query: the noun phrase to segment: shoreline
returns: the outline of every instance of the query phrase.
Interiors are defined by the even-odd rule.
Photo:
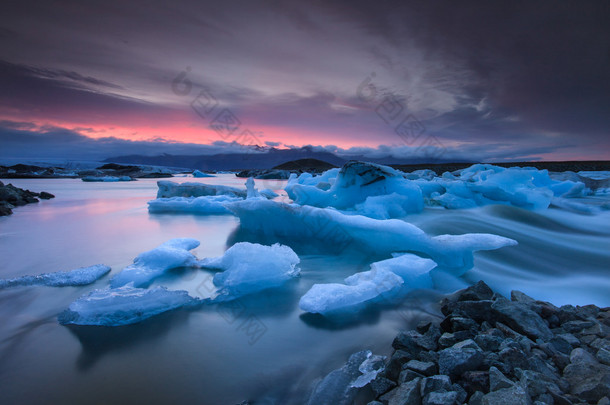
[[[441,321],[434,319],[420,323],[416,329],[398,333],[392,344],[394,350],[384,369],[369,385],[376,399],[367,405],[427,404],[433,405],[467,404],[471,405],[494,404],[610,404],[610,308],[600,308],[594,305],[580,306],[567,305],[559,307],[530,297],[518,291],[512,291],[510,300],[492,291],[482,280],[474,285],[459,291],[441,300],[440,307],[444,317]]]

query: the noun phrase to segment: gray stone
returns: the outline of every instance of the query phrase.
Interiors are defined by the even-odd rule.
[[[393,353],[384,372],[386,377],[396,382],[404,364],[413,359],[413,357],[411,353],[402,350],[398,350]]]
[[[610,367],[601,364],[590,354],[581,348],[577,348],[572,351],[570,358],[571,363],[564,369],[563,375],[570,385],[570,393],[580,398],[589,402],[596,402],[605,396],[610,396]]]
[[[493,290],[482,281],[480,281],[475,284],[465,289],[459,296],[458,301],[471,301],[488,300],[492,299],[494,294]]]
[[[467,393],[462,386],[456,383],[455,382],[452,386],[451,391],[457,392],[458,396],[456,401],[459,405],[460,404],[464,403],[468,395]]]
[[[469,318],[477,323],[481,323],[485,321],[490,322],[494,322],[493,314],[491,310],[492,305],[494,301],[488,300],[484,300],[480,301],[467,301],[457,302],[455,305],[455,314],[462,314],[466,317]]]
[[[478,391],[471,395],[471,396],[469,400],[468,405],[482,405],[482,401],[485,393]]]
[[[490,367],[489,372],[489,391],[491,392],[496,391],[502,389],[510,388],[515,384],[505,376],[498,368],[494,367]]]
[[[528,305],[534,304],[537,301],[524,293],[520,291],[516,290],[512,290],[514,291],[511,291],[511,301],[522,303]]]
[[[397,381],[399,385],[409,381],[410,381],[416,378],[425,378],[425,376],[419,373],[409,369],[408,369],[401,371]]]
[[[459,349],[472,349],[482,351],[480,347],[471,339],[468,339],[457,343],[452,346],[452,348]]]
[[[380,398],[382,402],[387,402],[388,405],[421,405],[420,386],[420,379],[415,379],[401,385],[385,394]]]
[[[571,353],[573,349],[572,345],[561,335],[557,335],[550,339],[549,343],[553,346],[553,348],[562,353],[567,354]]]
[[[368,405],[383,405],[383,403],[378,401],[372,401],[367,404]]]
[[[610,351],[606,348],[603,348],[599,349],[596,355],[596,357],[599,361],[600,362],[606,365],[610,366]]]
[[[486,334],[479,334],[474,339],[475,343],[484,351],[498,351],[503,339],[499,337]]]
[[[444,392],[433,392],[429,394],[423,399],[422,404],[425,405],[453,405],[457,403],[458,393],[453,391],[448,391]]]
[[[475,371],[483,363],[484,357],[483,353],[479,350],[471,349],[461,349],[449,348],[441,351],[439,357],[439,368],[440,374],[455,376],[463,373],[467,371]]]
[[[608,397],[604,397],[598,401],[597,405],[610,405],[610,399]]]
[[[412,360],[406,363],[405,367],[426,376],[430,376],[436,373],[436,364],[431,362],[423,362],[416,360]]]
[[[462,374],[460,382],[468,393],[474,393],[478,391],[485,393],[489,392],[489,371],[470,371]]]
[[[555,383],[545,376],[539,373],[529,370],[522,370],[520,374],[520,385],[525,388],[527,392],[531,397],[535,397],[551,392],[560,393],[560,389]]]
[[[567,322],[561,324],[562,329],[563,329],[567,332],[572,333],[576,333],[581,331],[585,329],[593,327],[595,324],[595,322],[586,320],[575,320]]]
[[[447,375],[437,375],[428,377],[421,380],[420,395],[424,397],[432,392],[445,390],[446,391],[450,390],[452,385],[451,380]]]
[[[523,388],[518,386],[512,386],[514,387],[501,389],[487,394],[482,398],[482,405],[530,405],[531,401],[529,397]]]
[[[525,335],[534,340],[541,339],[546,341],[550,339],[553,335],[545,321],[536,313],[523,304],[513,302],[500,298],[493,303],[491,307],[499,320],[517,332]]]
[[[381,395],[396,387],[397,384],[389,379],[381,376],[377,376],[372,382],[371,380],[370,386],[377,396]]]

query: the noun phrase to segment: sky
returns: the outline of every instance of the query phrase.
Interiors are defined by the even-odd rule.
[[[406,159],[443,156],[444,160],[498,161],[551,160],[610,160],[610,4],[606,1],[344,1],[144,1],[6,1],[0,14],[0,158],[45,158],[98,159],[127,154],[212,154],[258,147],[294,148],[309,145],[339,154],[389,155]]]

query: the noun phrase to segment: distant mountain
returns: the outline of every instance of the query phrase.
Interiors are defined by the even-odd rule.
[[[121,156],[108,158],[103,162],[126,164],[161,166],[212,171],[226,170],[237,171],[248,170],[271,169],[284,163],[308,159],[315,159],[339,167],[349,160],[358,160],[387,165],[403,165],[426,164],[434,163],[439,164],[457,161],[452,160],[417,158],[406,159],[389,156],[375,158],[358,155],[353,155],[342,157],[329,152],[317,151],[308,146],[297,149],[278,149],[274,148],[250,150],[244,148],[244,153],[229,153],[210,155],[175,155],[165,154],[157,156],[133,155]]]
[[[209,155],[171,155],[167,154],[156,156],[131,155],[107,158],[105,162],[128,164],[151,165],[215,171],[222,170],[269,169],[287,162],[305,159],[316,159],[334,166],[342,166],[347,160],[339,157],[329,152],[319,152],[306,147],[298,149],[278,149],[272,148],[265,152],[237,153]]]

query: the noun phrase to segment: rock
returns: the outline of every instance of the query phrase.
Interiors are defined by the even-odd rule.
[[[473,349],[481,351],[481,349],[472,339],[468,339],[463,341],[462,341],[455,344],[451,347],[458,349]]]
[[[544,394],[552,392],[560,393],[559,387],[552,381],[545,376],[539,373],[529,370],[522,370],[520,374],[520,384],[526,391],[531,397],[537,397]]]
[[[420,384],[421,379],[418,378],[411,381],[404,383],[385,394],[380,398],[382,402],[387,402],[388,405],[421,405]]]
[[[443,374],[451,376],[456,376],[468,371],[475,371],[483,363],[484,357],[481,351],[469,348],[465,349],[448,348],[441,351],[439,357],[439,368],[440,374]]]
[[[503,339],[499,337],[486,334],[479,334],[474,339],[475,343],[484,351],[498,351],[503,340]]]
[[[530,367],[530,363],[528,357],[522,350],[514,348],[507,348],[499,351],[499,357],[501,362],[504,363],[510,374],[515,368],[527,369]]]
[[[494,294],[493,290],[482,281],[480,281],[475,284],[465,289],[459,296],[458,301],[470,301],[491,300]]]
[[[488,371],[469,371],[462,374],[461,379],[461,383],[468,394],[469,393],[473,394],[478,391],[485,393],[489,392],[490,383]]]
[[[489,391],[491,392],[496,391],[501,389],[510,388],[515,384],[510,380],[499,370],[495,367],[490,367],[489,372]]]
[[[528,305],[528,306],[533,304],[537,301],[524,293],[516,290],[512,290],[514,291],[511,291],[511,301],[515,302],[519,302]]]
[[[383,405],[383,403],[378,401],[372,401],[367,404],[368,405]]]
[[[478,301],[460,301],[455,304],[455,313],[462,314],[467,317],[470,318],[478,323],[481,323],[485,321],[493,323],[494,320],[491,308],[493,301],[489,300],[482,300]]]
[[[430,376],[435,374],[437,367],[435,363],[431,362],[423,362],[416,360],[411,360],[405,364],[405,367],[416,372],[426,376]]]
[[[572,352],[570,356],[571,363],[564,369],[563,375],[570,385],[570,393],[588,402],[597,402],[605,396],[610,396],[610,368],[598,362],[591,354],[580,348],[576,348]]]
[[[573,349],[572,345],[568,342],[568,340],[561,336],[564,336],[562,335],[557,335],[552,338],[549,342],[553,347],[554,348],[558,351],[565,354],[570,354]]]
[[[531,403],[530,398],[522,387],[517,386],[513,386],[510,388],[506,388],[491,392],[483,396],[482,401],[482,405],[530,405]]]
[[[443,320],[440,325],[441,329],[446,332],[452,332],[473,330],[474,331],[478,330],[478,324],[474,320],[469,317],[464,317],[460,316],[450,315]],[[478,303],[477,301],[473,303]]]
[[[603,348],[599,349],[596,355],[596,357],[599,361],[600,362],[608,366],[610,366],[610,350],[606,348]]]
[[[460,331],[453,333],[444,333],[440,337],[437,344],[441,347],[450,347],[457,343],[467,339],[473,338],[475,334],[471,331]]]
[[[446,391],[450,390],[452,385],[451,380],[447,375],[436,375],[434,376],[428,377],[421,380],[420,393],[421,396],[424,397],[433,392],[445,390]]]
[[[566,322],[561,324],[562,330],[563,328],[566,332],[575,333],[576,333],[588,328],[595,326],[595,322],[591,321],[581,320],[574,320],[576,321],[572,321]]]
[[[402,350],[398,350],[393,353],[388,363],[384,372],[385,376],[389,379],[393,381],[397,380],[404,364],[413,359],[413,356],[409,353]]]
[[[478,391],[471,395],[468,405],[482,405],[482,401],[484,396],[484,393]]]
[[[452,405],[457,403],[458,393],[454,391],[447,391],[445,392],[433,392],[427,395],[422,401],[422,405]]]
[[[534,340],[539,339],[546,340],[550,339],[553,335],[545,321],[540,316],[523,304],[511,302],[504,298],[500,298],[494,302],[491,307],[494,313],[500,321],[504,323],[517,332],[525,335]]]
[[[468,394],[460,384],[454,383],[451,390],[452,391],[456,392],[458,395],[456,402],[457,404],[461,404],[464,403],[468,396]]]
[[[43,191],[39,194],[39,198],[44,199],[51,199],[56,197],[52,194]]]
[[[408,369],[401,371],[397,381],[398,384],[402,384],[406,382],[410,381],[416,378],[425,378],[425,376],[415,371]]]
[[[500,322],[496,322],[496,328],[505,336],[514,339],[518,339],[522,337],[523,336],[506,325]]]
[[[608,397],[604,397],[598,401],[597,405],[610,405],[610,399]]]
[[[406,352],[410,354],[411,358],[416,359],[423,348],[418,344],[418,340],[421,339],[422,335],[414,331],[403,331],[398,334],[395,338],[392,344],[394,349],[399,350]]]
[[[370,384],[371,389],[375,392],[376,396],[382,395],[392,389],[396,387],[397,384],[389,379],[382,376],[377,376]]]

